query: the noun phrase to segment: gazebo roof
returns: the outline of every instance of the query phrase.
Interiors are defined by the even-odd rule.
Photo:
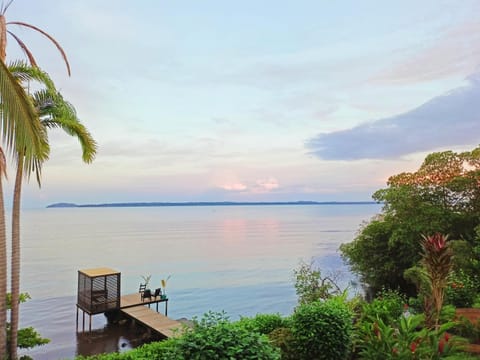
[[[89,277],[93,277],[106,276],[113,275],[121,273],[120,272],[110,268],[104,267],[99,267],[101,268],[96,268],[79,270],[79,272],[80,272]]]

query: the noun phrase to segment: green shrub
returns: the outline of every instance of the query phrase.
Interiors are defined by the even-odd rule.
[[[361,311],[360,320],[361,323],[364,319],[379,318],[385,323],[390,324],[398,319],[405,309],[405,305],[407,304],[406,297],[398,291],[394,290],[386,290],[384,289],[378,293],[376,298],[369,303],[364,303]]]
[[[280,352],[270,344],[269,340],[266,336],[250,330],[239,322],[235,323],[230,322],[224,313],[216,313],[210,312],[203,317],[200,321],[194,321],[194,325],[192,331],[186,331],[182,336],[177,339],[175,345],[176,357],[171,360],[178,360],[182,359],[189,360],[234,359],[239,360],[273,360],[280,359]]]
[[[281,350],[281,360],[297,360],[298,358],[294,346],[294,340],[291,329],[288,326],[283,328],[278,328],[273,331],[268,335],[270,339],[272,344]]]
[[[177,345],[178,340],[174,338],[162,341],[146,344],[133,350],[123,353],[116,355],[119,357],[105,358],[100,359],[102,360],[163,360],[184,359],[181,355],[178,350]]]
[[[463,270],[458,270],[451,274],[449,278],[449,282],[445,294],[445,302],[449,304],[453,305],[457,307],[467,308],[472,306],[475,300],[477,293],[477,288],[476,284],[478,281],[465,273]]]
[[[476,309],[480,308],[480,294],[477,294],[474,299],[474,301],[472,305],[472,308],[478,308]]]
[[[243,317],[237,322],[242,326],[246,328],[251,331],[254,331],[258,333],[267,335],[276,329],[285,327],[288,321],[278,314],[258,314],[252,318],[247,317]]]
[[[299,306],[292,316],[292,321],[291,330],[293,341],[292,347],[297,356],[296,359],[301,360],[310,360],[314,359],[323,360],[339,360],[346,359],[350,350],[352,327],[352,315],[347,306],[342,300],[335,298],[324,302],[315,302]]]

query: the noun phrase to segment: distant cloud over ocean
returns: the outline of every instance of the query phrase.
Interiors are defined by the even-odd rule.
[[[275,178],[271,177],[269,178],[256,180],[254,183],[250,183],[246,184],[242,182],[231,182],[220,185],[220,188],[226,191],[233,192],[239,192],[262,193],[267,193],[275,190],[279,188],[279,181]]]
[[[480,71],[468,77],[468,85],[453,90],[435,98],[408,112],[391,117],[359,125],[350,129],[319,134],[306,142],[306,147],[316,156],[322,159],[329,160],[387,159],[400,157],[412,153],[431,150],[439,147],[465,145],[480,143]]]

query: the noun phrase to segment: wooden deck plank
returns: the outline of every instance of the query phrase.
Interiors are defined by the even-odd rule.
[[[162,302],[165,315],[167,315],[168,303],[168,298],[164,299],[160,299],[159,297],[155,298],[145,299],[142,300],[140,293],[132,293],[134,294],[123,295],[120,299],[120,310],[132,307],[137,307],[140,305],[148,305],[150,308],[153,304],[156,310],[160,312]]]
[[[166,337],[171,337],[178,333],[175,329],[181,330],[182,324],[175,320],[171,319],[164,315],[159,313],[154,310],[143,305],[138,305],[133,307],[129,307],[121,309],[122,312],[133,319]]]
[[[161,303],[168,303],[168,298],[166,299],[155,298],[145,299],[142,300],[140,293],[133,293],[135,294],[130,294],[121,296],[120,301],[120,307],[121,309],[141,305],[149,305]]]

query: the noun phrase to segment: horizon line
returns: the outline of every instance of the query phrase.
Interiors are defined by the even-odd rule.
[[[72,208],[95,207],[159,207],[198,206],[245,206],[252,205],[250,206],[283,205],[357,205],[380,204],[380,202],[372,201],[259,201],[254,201],[250,202],[246,201],[242,201],[238,202],[234,201],[189,201],[185,202],[129,202],[109,203],[87,204],[65,203],[67,202],[56,203],[47,205],[46,208]]]

